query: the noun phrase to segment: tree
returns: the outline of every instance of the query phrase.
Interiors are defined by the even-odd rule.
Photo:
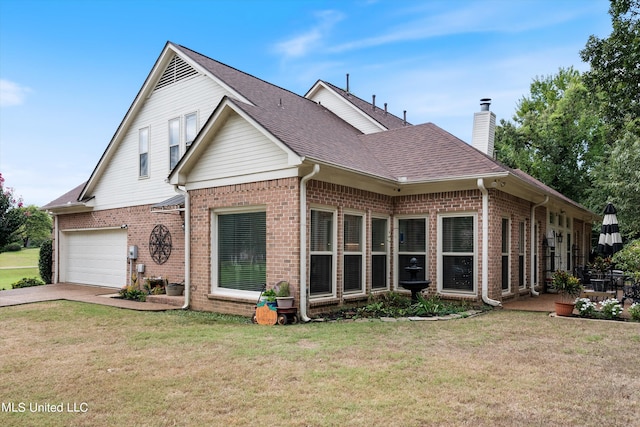
[[[23,223],[25,218],[20,208],[22,207],[22,202],[21,198],[16,198],[13,188],[4,186],[5,180],[0,172],[0,249],[12,241],[12,237]]]
[[[522,169],[551,187],[578,202],[584,202],[592,185],[591,170],[601,159],[606,135],[605,128],[599,119],[593,103],[594,99],[584,86],[580,72],[572,68],[560,69],[556,75],[535,78],[530,87],[530,95],[521,99],[513,119],[514,123],[502,120],[496,131],[496,148],[498,159],[511,167]]]
[[[585,76],[585,84],[590,91],[604,93],[606,97],[605,102],[600,104],[603,118],[612,128],[616,135],[623,133],[630,123],[634,123],[635,133],[640,133],[640,86],[640,28],[640,0],[612,0],[609,12],[612,18],[612,32],[609,37],[601,39],[591,34],[585,47],[580,53],[582,59],[590,64],[590,69]]]
[[[34,205],[28,205],[30,206],[20,208],[24,217],[24,222],[15,233],[22,241],[24,247],[30,246],[40,246],[46,239],[50,238],[52,230],[52,220],[49,214],[38,209],[38,207]]]
[[[607,151],[606,159],[594,170],[594,186],[591,193],[590,206],[599,207],[596,212],[601,213],[608,201],[615,205],[621,234],[626,239],[640,238],[640,216],[638,212],[640,205],[640,136],[633,132],[627,130]]]

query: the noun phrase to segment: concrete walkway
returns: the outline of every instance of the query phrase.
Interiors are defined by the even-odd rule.
[[[507,310],[519,310],[523,311],[546,312],[550,313],[555,311],[555,306],[554,302],[558,300],[558,295],[549,293],[541,293],[537,296],[530,296],[521,298],[503,303],[503,308]]]
[[[180,309],[180,306],[154,302],[142,302],[113,298],[118,293],[118,289],[112,288],[63,283],[0,291],[0,307],[18,305],[45,301],[62,300],[76,301],[111,306],[120,308],[144,311],[159,311]]]

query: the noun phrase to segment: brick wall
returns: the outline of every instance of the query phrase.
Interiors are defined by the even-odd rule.
[[[266,267],[267,285],[271,287],[281,280],[289,281],[292,294],[297,300],[299,289],[299,186],[297,178],[281,179],[203,189],[190,191],[191,203],[191,309],[248,315],[252,315],[256,300],[241,300],[212,294],[211,273],[211,231],[212,212],[215,209],[241,207],[266,206],[266,244],[267,256]]]
[[[184,232],[182,228],[183,220],[179,213],[175,211],[168,213],[151,213],[151,205],[144,205],[131,207],[65,215],[58,215],[58,226],[61,231],[77,229],[88,229],[114,227],[118,228],[125,224],[127,225],[127,246],[138,245],[138,258],[133,264],[145,264],[144,277],[159,276],[165,277],[171,282],[180,282],[184,280]],[[153,260],[149,251],[149,237],[154,227],[160,223],[166,226],[171,234],[172,246],[171,254],[166,262],[160,265]],[[129,266],[126,257],[128,248],[123,248],[123,268],[127,268],[128,277]]]

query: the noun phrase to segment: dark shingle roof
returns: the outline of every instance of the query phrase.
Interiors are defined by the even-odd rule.
[[[388,112],[378,106],[374,109],[372,103],[367,102],[351,93],[344,90],[326,81],[321,81],[335,91],[339,95],[369,116],[388,129],[395,129],[404,127],[411,124],[406,122],[402,119]]]
[[[54,200],[41,207],[40,209],[43,210],[59,207],[68,206],[78,204],[78,199],[83,189],[87,182],[83,182],[83,183]]]
[[[408,182],[417,181],[423,181],[506,172],[508,168],[437,126],[431,123],[409,126],[398,129],[359,136],[369,150],[384,164],[395,178],[406,177]]]

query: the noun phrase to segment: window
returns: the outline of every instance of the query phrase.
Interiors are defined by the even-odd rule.
[[[343,289],[345,293],[364,292],[364,246],[364,219],[362,215],[349,214],[345,214],[344,218],[343,233],[344,237],[343,260]]]
[[[474,292],[475,288],[475,231],[475,216],[449,216],[440,218],[439,228],[441,232],[440,250],[441,262],[441,281],[443,291]]]
[[[173,170],[179,160],[180,156],[180,118],[176,118],[169,121],[169,169]]]
[[[334,225],[334,218],[335,214],[333,211],[317,210],[313,209],[311,213],[310,263],[310,270],[309,287],[311,296],[331,296],[334,292],[335,264]]]
[[[427,225],[427,218],[403,218],[398,220],[398,253],[397,274],[398,280],[408,280],[411,278],[409,273],[405,271],[405,267],[409,266],[411,258],[416,258],[418,266],[423,268],[416,276],[417,280],[426,280],[427,272],[427,255],[426,251]]]
[[[214,247],[217,247],[217,256],[215,260],[213,269],[216,275],[214,281],[218,288],[245,291],[255,291],[259,292],[266,281],[266,212],[262,211],[230,213],[220,213],[214,214],[214,218],[217,242],[214,242]]]
[[[148,164],[149,137],[149,128],[147,127],[139,130],[139,177],[149,177]]]
[[[186,147],[190,146],[195,138],[197,133],[197,113],[190,113],[185,116],[185,141]]]
[[[372,218],[371,223],[371,285],[373,290],[388,289],[388,251],[389,247],[388,243],[388,220],[381,218]]]
[[[503,292],[508,292],[510,287],[509,266],[509,249],[510,251],[509,227],[510,221],[506,218],[502,218],[502,231],[501,264],[502,274],[501,279]]]

